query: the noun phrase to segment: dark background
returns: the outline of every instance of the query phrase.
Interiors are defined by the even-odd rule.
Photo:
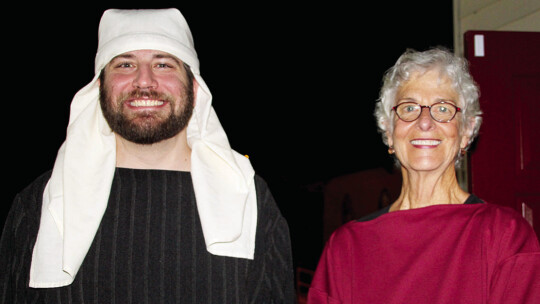
[[[383,74],[407,48],[422,50],[434,46],[453,47],[452,0],[398,2],[378,1],[344,4],[337,1],[306,5],[272,1],[253,4],[211,4],[207,2],[154,1],[152,5],[137,5],[110,1],[108,5],[77,4],[71,7],[63,5],[35,6],[18,5],[2,12],[2,23],[4,84],[10,84],[4,104],[5,114],[2,123],[6,155],[4,176],[8,181],[0,219],[2,225],[15,194],[43,172],[52,168],[57,151],[64,139],[69,115],[69,105],[74,94],[92,79],[94,58],[97,46],[97,28],[102,12],[108,8],[179,8],[190,25],[201,64],[201,74],[214,96],[213,105],[234,149],[243,154],[248,154],[256,171],[267,181],[282,212],[289,222],[293,247],[295,265],[314,269],[322,249],[322,189],[325,183],[334,177],[367,169],[391,166],[391,161],[376,129],[373,112]]]

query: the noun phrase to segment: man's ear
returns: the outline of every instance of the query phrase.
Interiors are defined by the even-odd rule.
[[[193,79],[193,88],[194,104],[194,108],[196,105],[197,95],[199,87],[198,81],[194,78]]]

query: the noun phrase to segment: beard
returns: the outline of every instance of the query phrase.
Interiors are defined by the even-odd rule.
[[[103,114],[109,126],[114,133],[129,141],[137,144],[150,145],[173,137],[186,128],[192,115],[194,106],[194,99],[193,86],[189,84],[185,86],[184,94],[177,100],[171,96],[153,91],[143,91],[136,89],[127,94],[119,95],[115,104],[102,80],[100,87],[100,103]],[[142,98],[144,97],[152,99],[166,101],[171,110],[167,116],[153,110],[143,111],[129,115],[123,112],[124,105],[124,101],[131,98]],[[184,102],[177,111],[173,110],[176,102]]]

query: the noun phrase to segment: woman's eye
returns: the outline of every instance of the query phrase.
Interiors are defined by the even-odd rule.
[[[448,112],[448,108],[444,106],[439,106],[438,108],[437,106],[437,111],[441,113],[445,113]]]

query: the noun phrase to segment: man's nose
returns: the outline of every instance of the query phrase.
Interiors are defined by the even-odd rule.
[[[157,82],[154,74],[151,67],[149,66],[141,65],[143,66],[138,67],[137,73],[135,78],[133,82],[133,86],[139,89],[145,89],[156,88],[158,83]]]

